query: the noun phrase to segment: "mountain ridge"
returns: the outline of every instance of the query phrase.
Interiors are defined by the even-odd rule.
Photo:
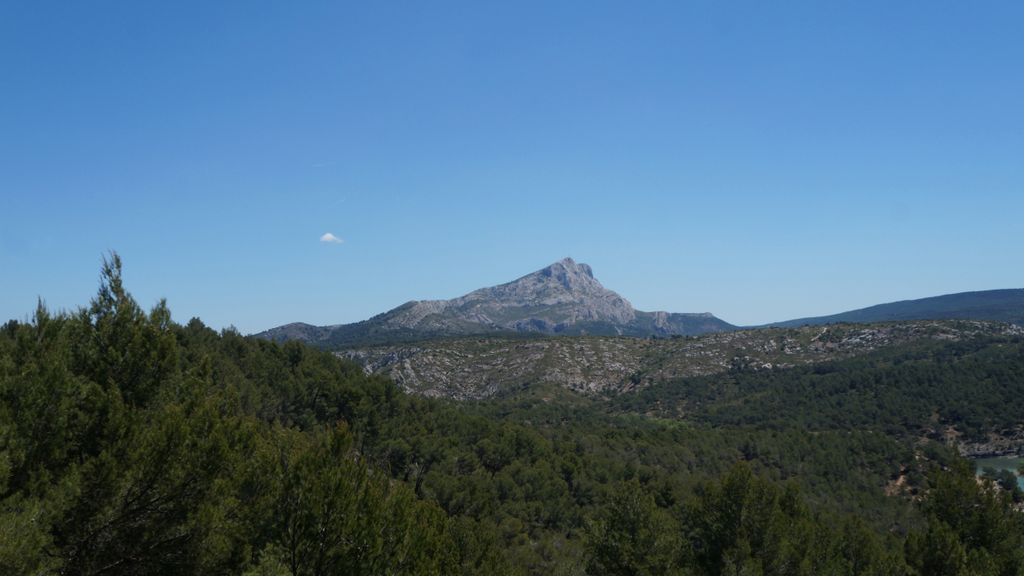
[[[1003,323],[967,320],[921,320],[889,323],[747,329],[689,337],[647,339],[608,337],[545,338],[525,341],[495,337],[471,337],[345,349],[334,354],[358,363],[367,373],[385,375],[408,392],[429,397],[476,400],[516,393],[537,385],[548,385],[590,395],[616,395],[685,378],[744,371],[773,371],[846,359],[914,343],[963,341],[980,338],[1024,336],[1024,328]]]
[[[298,322],[286,324],[258,333],[256,337],[277,341],[297,340],[325,348],[338,349],[466,336],[511,337],[558,335],[563,336],[581,335],[649,337],[687,336],[754,328],[792,327],[847,323],[867,323],[920,320],[974,320],[1003,322],[1024,326],[1024,289],[1004,289],[964,292],[885,303],[830,315],[801,318],[742,328],[726,322],[707,312],[693,313],[647,312],[635,309],[627,299],[601,285],[590,266],[567,257],[543,268],[502,284],[481,288],[448,300],[412,300],[361,322],[320,326]]]
[[[707,312],[693,313],[648,312],[636,310],[627,299],[603,286],[596,278],[591,267],[568,257],[506,283],[478,289],[449,300],[413,300],[361,322],[331,326],[317,326],[300,323],[287,324],[259,333],[257,337],[278,341],[298,340],[325,347],[343,347],[390,342],[404,342],[450,336],[531,334],[536,335],[586,335],[657,336],[692,335],[733,330],[737,328]]]
[[[919,320],[978,320],[1004,322],[1024,326],[1024,289],[997,289],[964,292],[885,303],[825,316],[801,318],[767,324],[760,327],[796,327],[806,325],[817,325],[846,322],[861,323]]]

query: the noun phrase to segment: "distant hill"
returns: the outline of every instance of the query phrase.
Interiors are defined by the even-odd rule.
[[[692,335],[733,330],[738,328],[708,313],[639,312],[622,296],[603,287],[589,266],[566,258],[506,284],[480,289],[452,300],[412,301],[365,321],[351,324],[320,327],[298,323],[289,324],[262,332],[255,336],[277,341],[298,340],[325,347],[336,348],[474,335],[618,335],[644,337],[653,336]]]
[[[1012,323],[1024,327],[1024,289],[1003,289],[983,291],[966,292],[912,300],[893,302],[827,316],[803,318],[770,324],[775,327],[796,327],[806,325],[818,325],[843,322],[866,323],[888,321],[955,319],[970,320],[985,320]]]
[[[587,394],[619,394],[687,378],[740,371],[745,372],[772,371],[845,359],[919,342],[949,342],[996,337],[1021,337],[1024,332],[1020,327],[991,322],[943,320],[821,327],[751,329],[687,337],[648,339],[605,337],[546,338],[532,340],[476,337],[366,347],[335,352],[339,356],[355,361],[368,372],[386,375],[407,391],[426,396],[459,399],[480,399],[511,394],[539,385],[559,387]]]

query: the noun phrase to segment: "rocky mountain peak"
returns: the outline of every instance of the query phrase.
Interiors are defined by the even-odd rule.
[[[478,290],[449,302],[460,310],[472,310],[483,321],[488,321],[503,327],[519,329],[525,323],[542,326],[542,330],[586,321],[629,322],[635,317],[635,311],[629,302],[614,292],[605,288],[595,279],[591,267],[566,258],[509,283]]]
[[[284,329],[265,335],[270,338],[287,337],[293,334],[308,341],[327,341],[340,342],[413,338],[417,335],[463,335],[504,331],[555,334],[602,334],[635,335],[694,333],[727,330],[733,327],[713,317],[704,318],[685,314],[654,314],[635,310],[630,302],[615,292],[606,288],[596,279],[590,266],[568,257],[507,283],[480,289],[450,300],[412,301],[361,323],[325,330],[324,334]],[[307,333],[318,338],[306,338]]]
[[[551,279],[561,284],[567,289],[591,285],[597,282],[589,265],[575,262],[572,258],[567,257],[544,268],[536,273],[539,277]]]
[[[510,283],[504,286],[516,285],[529,286],[536,288],[555,288],[559,287],[570,292],[583,293],[605,291],[604,287],[595,279],[591,268],[588,264],[577,263],[571,258],[567,257],[544,268]]]

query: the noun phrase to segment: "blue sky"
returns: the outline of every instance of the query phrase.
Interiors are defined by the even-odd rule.
[[[198,315],[213,327],[237,326],[245,334],[296,320],[325,325],[360,320],[412,299],[446,298],[518,277],[566,256],[591,264],[600,280],[642,309],[713,313],[733,323],[751,324],[840,311],[887,301],[969,290],[1024,286],[1024,73],[1024,4],[1017,2],[325,2],[3,2],[0,8],[0,319],[27,317],[39,296],[55,309],[84,305],[95,291],[102,254],[111,249],[122,254],[128,287],[145,307],[165,296],[178,322]],[[328,231],[345,242],[320,242]]]

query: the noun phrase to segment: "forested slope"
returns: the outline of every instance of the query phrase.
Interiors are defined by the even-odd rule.
[[[1021,436],[1024,418],[1024,337],[981,336],[954,342],[921,341],[905,346],[883,349],[864,356],[781,370],[757,370],[741,367],[725,373],[656,384],[631,395],[618,396],[614,402],[624,411],[679,417],[713,426],[752,426],[775,429],[795,426],[814,431],[869,430],[897,437],[929,436],[937,440],[951,434],[962,443],[983,444],[994,434]]]
[[[784,327],[796,327],[806,325],[818,325],[842,322],[854,322],[858,323],[931,319],[964,319],[1006,322],[1024,326],[1024,289],[1002,289],[957,293],[919,299],[887,303],[827,316],[803,318],[774,323],[770,325]]]
[[[90,306],[73,314],[52,316],[40,305],[31,324],[7,323],[0,339],[0,572],[7,574],[203,574],[259,570],[292,573],[450,573],[460,566],[456,529],[438,505],[416,498],[410,489],[368,466],[357,450],[359,439],[345,421],[364,421],[388,403],[394,388],[322,355],[305,355],[301,347],[282,348],[250,341],[230,332],[219,336],[194,319],[186,326],[174,325],[163,302],[146,315],[124,291],[116,257],[105,266],[103,285]]]
[[[100,290],[89,306],[69,314],[51,314],[41,305],[30,323],[9,322],[0,329],[0,573],[85,574],[1019,574],[1024,566],[1024,525],[1009,493],[976,482],[970,469],[945,447],[863,427],[819,426],[760,417],[721,422],[674,412],[672,398],[636,397],[644,409],[575,394],[561,387],[539,388],[499,401],[460,404],[405,395],[387,379],[365,376],[357,366],[297,343],[279,344],[208,329],[198,320],[176,325],[162,302],[146,314],[122,287],[117,256],[105,265]],[[905,475],[901,490],[886,496],[887,485]],[[766,384],[742,381],[753,391]]]

